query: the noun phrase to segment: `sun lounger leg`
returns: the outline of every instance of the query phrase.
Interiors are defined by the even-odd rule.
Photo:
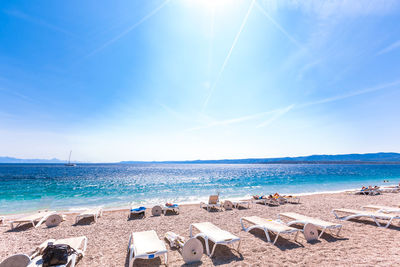
[[[274,239],[273,246],[275,244],[279,236],[279,233],[277,233],[276,236],[275,241]]]
[[[237,249],[236,249],[238,253],[240,253],[240,249],[241,241],[240,239],[238,246]]]
[[[318,237],[319,238],[323,235],[326,229],[327,228],[323,228],[323,229]]]
[[[297,240],[297,236],[298,238],[299,231],[297,231],[294,238],[295,243]]]
[[[217,246],[217,245],[215,242],[211,253],[210,256],[209,254],[210,258],[213,256],[213,255]],[[208,241],[207,239],[207,243],[208,245]]]
[[[393,219],[392,217],[386,225],[385,228],[388,228],[390,225]]]
[[[42,218],[36,225],[35,227],[33,220],[32,223],[35,228],[36,228],[40,226],[41,224],[47,220],[48,216],[46,216]]]
[[[77,254],[74,253],[71,257],[71,262],[70,267],[74,267],[76,263]]]
[[[339,236],[340,232],[341,232],[342,226],[340,226],[338,230],[336,235]]]
[[[264,230],[266,237],[269,243],[270,241],[271,243],[270,235],[269,237],[268,229],[264,228]]]
[[[208,237],[203,238],[205,239],[206,249],[207,255],[209,255],[211,257],[209,249],[209,246]],[[214,245],[213,252],[214,252],[216,245],[215,243]]]
[[[168,251],[165,255],[164,253],[164,262],[167,267],[168,263]]]

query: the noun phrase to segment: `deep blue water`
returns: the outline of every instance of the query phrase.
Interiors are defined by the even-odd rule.
[[[131,202],[139,204],[149,204],[171,202],[191,202],[206,198],[210,194],[219,192],[222,198],[231,198],[242,197],[254,194],[267,194],[275,192],[286,193],[304,193],[341,190],[361,187],[363,185],[382,185],[384,180],[390,180],[391,185],[400,182],[400,165],[343,165],[329,164],[305,165],[273,164],[269,165],[259,164],[249,165],[193,164],[84,164],[73,167],[67,167],[63,165],[31,164],[0,164],[0,213],[12,213],[46,208],[57,209],[63,209],[102,205],[107,206],[115,206],[126,205]]]

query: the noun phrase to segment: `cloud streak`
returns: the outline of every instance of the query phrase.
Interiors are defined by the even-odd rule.
[[[255,2],[256,7],[257,7],[262,14],[281,32],[282,33],[294,44],[299,47],[302,47],[302,45],[293,37],[278,23],[273,19],[263,7],[262,8],[258,2]]]
[[[220,70],[214,83],[212,86],[210,91],[203,105],[202,110],[203,112],[207,106],[210,99],[213,94],[217,84],[229,60],[233,50],[234,49],[242,31],[247,21],[256,0],[252,0],[252,1],[244,18],[238,32],[235,37],[235,38],[227,55]]]
[[[86,54],[86,58],[94,55],[107,47],[121,38],[133,30],[146,21],[153,16],[165,6],[169,1],[170,0],[166,0],[137,22],[119,34],[96,49],[87,55]]]
[[[392,51],[393,50],[400,48],[400,40],[399,40],[395,42],[378,52],[377,55],[380,55],[385,54]]]

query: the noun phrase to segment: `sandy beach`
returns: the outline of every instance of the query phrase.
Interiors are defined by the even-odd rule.
[[[0,228],[0,261],[9,256],[16,253],[25,253],[30,254],[39,244],[48,239],[53,238],[57,239],[84,235],[88,237],[88,246],[85,257],[79,262],[77,266],[128,266],[127,249],[129,234],[133,231],[155,230],[160,238],[164,240],[164,236],[167,231],[172,231],[188,239],[189,235],[189,225],[192,223],[208,221],[242,238],[240,253],[227,247],[221,246],[217,247],[215,255],[211,260],[207,255],[203,254],[201,265],[208,266],[216,265],[221,266],[264,266],[268,265],[281,266],[299,265],[304,266],[316,265],[329,266],[338,265],[391,266],[400,265],[400,251],[398,247],[400,236],[400,225],[397,220],[389,229],[380,228],[370,219],[351,221],[342,221],[343,228],[339,238],[325,233],[318,241],[308,244],[301,233],[295,243],[292,236],[286,236],[280,237],[275,245],[269,244],[263,232],[255,230],[249,233],[241,230],[240,217],[255,215],[266,218],[276,219],[279,213],[291,211],[315,217],[332,222],[339,222],[330,211],[334,208],[347,208],[360,209],[363,205],[374,204],[396,206],[400,205],[400,194],[391,193],[375,196],[348,195],[342,192],[334,194],[320,194],[301,196],[300,204],[286,204],[274,207],[254,203],[250,209],[234,209],[230,211],[216,212],[208,212],[197,205],[182,205],[180,214],[176,215],[153,217],[148,209],[145,218],[128,220],[128,211],[124,210],[104,212],[103,216],[95,223],[74,225],[75,214],[68,214],[67,220],[57,227],[48,229],[44,224],[38,228],[23,226],[11,231],[8,224]],[[169,252],[169,266],[179,266],[185,264],[178,250],[173,250],[167,245]],[[152,260],[135,260],[135,266],[163,264],[159,257]]]

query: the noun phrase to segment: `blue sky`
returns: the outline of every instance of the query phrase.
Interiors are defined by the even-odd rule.
[[[69,150],[73,150],[73,159],[81,161],[106,162],[125,160],[172,160],[291,156],[315,154],[358,153],[385,151],[400,152],[400,104],[400,1],[262,1],[195,0],[145,1],[71,1],[2,1],[0,7],[0,155],[24,158],[67,158]]]

